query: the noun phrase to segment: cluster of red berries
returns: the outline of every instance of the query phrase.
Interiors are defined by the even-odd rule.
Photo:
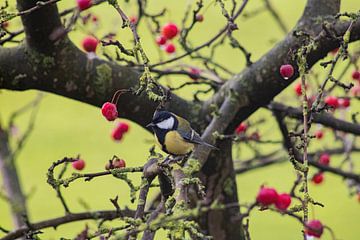
[[[119,122],[113,130],[111,134],[112,139],[115,141],[120,141],[122,139],[124,134],[128,132],[129,128],[129,124],[128,124],[125,122]]]
[[[278,194],[276,190],[274,188],[266,187],[262,186],[259,191],[256,198],[257,203],[264,207],[267,207],[273,204],[274,204],[277,209],[281,211],[283,211],[287,210],[291,203],[291,197],[290,195],[286,193]]]
[[[337,98],[339,97],[328,95],[330,96],[325,97],[324,101],[326,104],[334,109],[341,108],[348,108],[350,105],[350,99],[348,98]],[[296,83],[294,86],[294,90],[297,96],[301,96],[302,94],[302,88],[301,83]],[[311,107],[311,105],[314,100],[314,96],[309,98],[309,104]],[[308,86],[305,86],[305,90],[307,87]]]
[[[174,53],[176,50],[176,48],[174,44],[168,41],[173,39],[174,38],[178,35],[179,30],[176,24],[171,22],[164,25],[161,30],[161,35],[156,38],[156,43],[164,49],[164,51],[170,54]]]
[[[80,171],[84,169],[85,165],[85,161],[82,159],[79,158],[77,159],[76,160],[72,162],[72,167],[75,169]]]
[[[350,99],[348,98],[338,98],[334,96],[327,96],[324,100],[324,101],[326,104],[334,109],[341,108],[346,108],[350,106]]]
[[[118,117],[118,113],[117,108],[115,104],[110,102],[105,102],[102,106],[101,111],[103,116],[109,121],[113,121]],[[122,139],[123,135],[129,131],[129,124],[125,122],[119,122],[113,130],[111,134],[112,139],[116,141],[120,141]]]
[[[126,163],[125,160],[117,158],[114,159],[110,161],[105,165],[105,169],[108,170],[116,168],[124,168],[126,167]]]
[[[322,154],[321,154],[318,160],[318,163],[322,165],[329,166],[330,162],[330,155],[328,153],[324,153]],[[318,185],[322,183],[324,179],[324,175],[323,172],[319,172],[315,174],[314,174],[311,180],[315,185]]]
[[[276,190],[274,188],[266,187],[262,186],[260,189],[256,198],[257,203],[264,207],[267,207],[273,204],[274,204],[277,209],[281,211],[283,211],[287,210],[291,203],[291,197],[290,195],[286,193],[278,194]],[[305,231],[306,235],[315,237],[319,238],[322,234],[324,229],[324,227],[320,221],[318,220],[311,220],[306,223],[304,232]]]

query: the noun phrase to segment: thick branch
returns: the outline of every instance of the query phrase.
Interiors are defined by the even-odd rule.
[[[85,54],[78,49],[66,38],[60,41],[50,56],[46,56],[23,45],[16,48],[0,48],[0,88],[16,90],[21,90],[36,89],[50,92],[96,106],[101,107],[104,102],[111,100],[113,94],[119,89],[126,89],[137,86],[140,73],[130,68],[121,66],[108,62],[99,59],[89,60]],[[143,126],[150,122],[154,111],[158,104],[149,100],[146,95],[136,96],[129,94],[125,94],[120,97],[118,104],[119,116],[127,118],[134,121]],[[191,119],[196,113],[192,111],[195,103],[190,103],[172,94],[169,108],[174,112]],[[20,62],[24,64],[17,64]]]
[[[313,113],[312,116],[313,118],[313,122],[318,123],[336,130],[339,130],[345,132],[351,133],[356,135],[360,135],[360,125],[342,120],[334,117],[330,114],[326,113]],[[302,112],[300,109],[284,105],[280,103],[274,102],[272,102],[268,107],[273,110],[282,112],[284,114],[289,117],[297,119],[301,119],[302,117]]]
[[[35,49],[40,52],[48,54],[52,52],[54,42],[50,39],[50,35],[58,28],[62,27],[61,23],[60,18],[56,4],[50,4],[46,6],[43,6],[35,11],[34,11],[29,14],[25,14],[21,16],[22,21],[24,28],[26,37],[26,41],[29,46]],[[17,0],[17,7],[19,11],[24,11],[29,9],[35,7],[38,0]],[[46,22],[43,21],[46,20]]]

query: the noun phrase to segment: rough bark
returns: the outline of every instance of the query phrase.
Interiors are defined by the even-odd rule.
[[[245,239],[243,234],[241,221],[236,220],[235,216],[240,215],[240,210],[238,206],[233,204],[235,204],[239,202],[232,156],[232,144],[230,140],[222,141],[218,145],[222,151],[215,151],[210,155],[208,160],[202,169],[201,179],[206,187],[206,200],[209,204],[217,200],[220,204],[229,205],[233,205],[235,206],[227,207],[223,210],[213,210],[204,215],[200,220],[202,226],[214,239],[221,240],[234,240]]]

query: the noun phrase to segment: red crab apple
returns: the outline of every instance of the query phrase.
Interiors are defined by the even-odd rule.
[[[352,73],[352,78],[355,80],[360,80],[360,71],[358,70],[354,70]]]
[[[313,236],[317,238],[320,238],[323,232],[324,228],[323,224],[318,220],[311,220],[306,223],[305,229],[305,233],[309,236]]]
[[[179,30],[178,29],[177,25],[173,23],[168,23],[163,26],[161,31],[162,35],[163,36],[168,39],[172,39],[177,35]]]
[[[280,73],[281,75],[285,80],[290,78],[292,77],[294,73],[294,69],[292,65],[288,64],[287,64],[280,66]]]
[[[318,173],[314,175],[311,180],[312,180],[313,183],[317,185],[322,183],[324,179],[323,173]]]
[[[72,163],[72,167],[75,169],[80,171],[80,170],[84,169],[85,165],[85,161],[83,159],[79,159],[73,162]]]
[[[197,80],[199,78],[201,71],[197,68],[192,67],[191,69],[190,67],[190,73],[193,75],[189,77],[192,78],[190,79]]]
[[[82,45],[83,49],[87,52],[95,52],[98,44],[98,41],[95,37],[91,36],[86,36],[82,41]]]
[[[77,1],[77,5],[80,11],[82,11],[91,7],[92,5],[92,1],[90,0],[77,0],[76,3]]]
[[[285,210],[290,206],[291,202],[291,197],[290,195],[286,193],[281,193],[283,194],[278,195],[278,197],[275,203],[276,208],[283,211],[284,210]]]
[[[319,159],[319,163],[323,165],[327,165],[325,166],[329,165],[330,161],[330,155],[326,153],[324,153],[320,155]]]
[[[334,96],[327,96],[324,101],[325,101],[326,104],[334,108],[335,110],[339,105],[338,98]]]
[[[166,43],[167,39],[163,36],[158,36],[156,39],[156,43],[160,46],[164,45]]]
[[[301,83],[296,83],[294,86],[294,90],[297,96],[301,96],[302,94],[302,88]]]
[[[204,20],[204,16],[201,14],[197,14],[196,17],[196,21],[201,22]]]
[[[103,104],[101,110],[103,116],[109,121],[113,121],[117,118],[118,114],[116,105],[112,103],[108,102],[107,102]]]
[[[256,201],[263,206],[268,206],[275,203],[277,201],[278,195],[275,189],[273,188],[265,187],[261,187],[256,198]]]
[[[317,130],[315,133],[315,137],[318,139],[322,139],[324,135],[324,132],[321,130]]]
[[[175,45],[171,43],[167,44],[165,47],[165,51],[170,54],[175,52],[176,50]]]
[[[246,131],[248,127],[246,123],[240,123],[236,129],[235,128],[235,133],[238,134],[242,133]]]
[[[350,99],[348,98],[340,98],[338,101],[339,106],[342,108],[348,108],[350,105]]]

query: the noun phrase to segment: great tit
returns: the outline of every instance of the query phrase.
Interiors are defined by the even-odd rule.
[[[162,111],[155,111],[152,122],[146,126],[153,129],[156,141],[159,146],[165,152],[172,155],[178,156],[185,155],[192,151],[197,144],[203,145],[211,148],[218,149],[202,140],[197,132],[191,128],[190,124],[187,120],[172,113],[168,111],[160,110]]]

